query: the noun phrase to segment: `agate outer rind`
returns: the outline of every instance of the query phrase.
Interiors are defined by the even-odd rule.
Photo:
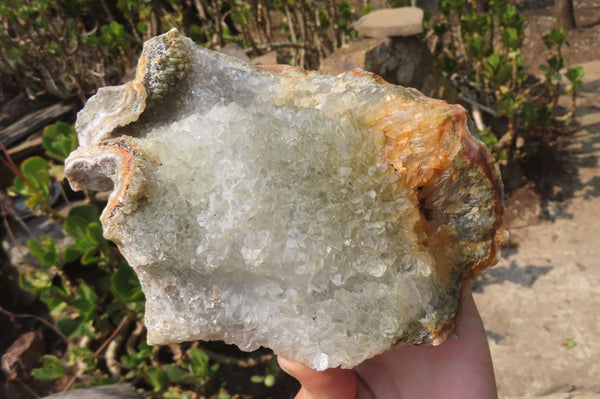
[[[498,168],[485,146],[472,135],[468,115],[462,107],[426,97],[416,90],[390,85],[377,76],[357,69],[334,77],[285,66],[254,67],[197,46],[174,30],[146,42],[134,81],[121,86],[100,89],[79,114],[76,126],[81,146],[66,159],[65,172],[74,190],[113,190],[101,217],[105,237],[115,242],[137,274],[147,299],[145,320],[151,345],[199,339],[223,340],[250,351],[261,345],[320,370],[330,367],[352,367],[366,359],[391,348],[411,344],[439,344],[455,331],[461,300],[472,278],[497,261],[506,233],[502,226],[502,186]]]

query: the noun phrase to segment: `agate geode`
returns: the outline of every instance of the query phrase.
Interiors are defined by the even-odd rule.
[[[426,97],[415,90],[389,85],[374,75],[358,70],[332,77],[283,66],[253,67],[197,45],[174,30],[145,43],[135,80],[125,85],[100,89],[77,116],[80,147],[66,160],[66,173],[74,189],[113,190],[101,217],[105,237],[115,242],[138,276],[147,299],[145,320],[151,345],[192,340],[223,340],[250,351],[262,345],[317,369],[339,366],[350,367],[389,348],[409,344],[441,343],[454,331],[462,297],[471,277],[496,262],[503,236],[501,185],[498,170],[486,148],[470,134],[469,118],[462,107]]]

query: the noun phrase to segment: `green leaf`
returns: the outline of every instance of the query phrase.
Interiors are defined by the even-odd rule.
[[[443,75],[446,76],[451,76],[456,70],[458,66],[458,62],[454,59],[449,57],[445,57],[441,60],[440,64],[442,71]]]
[[[221,388],[222,389],[218,394],[216,398],[217,399],[231,399],[231,395],[225,391]]]
[[[508,149],[504,148],[498,152],[496,156],[497,156],[498,161],[503,161],[508,159],[509,154]]]
[[[465,6],[466,0],[450,0],[452,7],[457,11],[458,11],[462,10]]]
[[[491,26],[491,18],[487,15],[484,14],[480,15],[474,12],[468,12],[462,16],[462,18],[460,21],[463,32],[467,35],[472,35],[477,34],[481,36],[485,35]]]
[[[36,378],[42,380],[55,380],[64,377],[66,374],[66,369],[62,361],[58,357],[51,355],[43,355],[43,363],[41,368],[37,368],[32,370],[31,374]]]
[[[90,223],[99,222],[99,217],[97,208],[91,205],[87,204],[73,207],[70,211],[65,222],[64,227],[66,232],[75,238],[87,238],[87,234],[86,229]]]
[[[14,196],[19,196],[28,197],[33,194],[33,192],[26,184],[21,178],[16,177],[13,181],[13,185],[9,188],[9,195]]]
[[[124,29],[123,25],[115,21],[112,21],[110,24],[110,30],[113,35],[118,38],[123,36],[124,34]]]
[[[98,263],[102,261],[104,259],[100,256],[96,256],[98,252],[97,247],[93,246],[92,246],[87,249],[86,249],[81,257],[80,261],[82,265],[90,265]]]
[[[125,380],[130,380],[134,378],[137,374],[135,370],[129,370],[124,376]]]
[[[139,22],[136,26],[137,29],[140,34],[145,35],[148,31],[148,24],[144,22]]]
[[[92,328],[93,321],[85,321],[83,317],[80,316],[74,319],[65,317],[58,320],[56,324],[57,329],[63,333],[69,339],[85,335],[89,336],[93,336]]]
[[[521,108],[522,104],[523,103],[521,99],[516,97],[513,93],[506,93],[501,97],[500,102],[500,108],[501,114],[505,115],[510,118],[514,118]]]
[[[474,38],[466,39],[465,43],[468,54],[478,60],[482,60],[485,55],[489,52],[489,47],[486,42],[482,38],[478,37],[472,37]]]
[[[56,324],[58,330],[62,333],[69,338],[73,338],[81,335],[81,329],[82,329],[81,325],[84,320],[80,317],[73,319],[65,317],[58,320]]]
[[[21,165],[21,170],[27,179],[29,179],[31,183],[39,183],[35,186],[40,190],[44,189],[49,183],[49,177],[48,172],[50,168],[48,161],[38,156],[27,158]]]
[[[144,295],[141,289],[137,276],[133,270],[129,265],[122,263],[117,270],[111,277],[111,290],[115,297],[122,302],[126,303],[144,300]]]
[[[170,390],[166,392],[161,392],[161,398],[164,399],[183,399],[187,397],[188,396],[183,396],[184,394],[180,392],[172,390]],[[176,389],[171,387],[170,387],[169,389]]]
[[[166,367],[165,371],[166,375],[170,381],[177,384],[181,383],[185,383],[194,380],[194,377],[188,372],[186,370],[171,364]]]
[[[450,14],[452,10],[450,1],[448,0],[439,0],[438,3],[438,9],[444,16],[448,17]]]
[[[40,204],[42,200],[47,201],[50,193],[50,178],[49,174],[50,166],[46,160],[37,156],[26,159],[21,165],[21,171],[27,182],[19,177],[14,178],[13,185],[9,190],[9,194],[22,196],[29,199],[25,204],[32,209]]]
[[[548,49],[552,49],[555,46],[559,48],[564,44],[566,38],[564,28],[559,27],[554,29],[549,33],[542,37],[544,43]]]
[[[49,175],[56,181],[60,181],[64,180],[66,176],[64,172],[64,165],[54,165],[50,168],[49,173]]]
[[[201,350],[197,348],[191,348],[188,353],[190,360],[193,374],[197,378],[204,381],[211,375],[211,370],[209,366],[210,360],[207,354]]]
[[[47,126],[44,130],[42,139],[42,143],[46,151],[46,154],[51,158],[60,162],[64,162],[65,158],[78,147],[77,133],[72,125],[62,122],[58,122],[54,124]]]
[[[27,245],[29,252],[37,258],[42,266],[47,266],[58,265],[60,258],[60,251],[56,242],[51,238],[47,236],[42,236],[38,239],[32,238],[27,241]]]
[[[26,291],[33,293],[39,293],[49,288],[52,284],[52,277],[47,271],[43,270],[37,270],[31,273],[23,273],[19,275],[19,281],[20,287]]]
[[[507,58],[503,55],[493,54],[488,58],[486,68],[484,74],[486,78],[497,85],[501,85],[506,84],[510,80],[511,74],[511,67],[507,61]]]
[[[276,379],[274,375],[272,374],[267,374],[265,377],[264,381],[264,385],[270,388],[271,387],[272,387],[275,385]]]
[[[92,319],[95,314],[96,304],[98,297],[92,287],[91,287],[82,280],[79,280],[79,284],[76,296],[73,302],[73,306],[78,310],[85,321]]]
[[[522,114],[524,121],[526,126],[528,126],[532,123],[537,119],[538,111],[537,107],[532,103],[528,102],[523,105]]]
[[[80,361],[86,366],[83,370],[84,372],[91,371],[97,368],[98,360],[93,351],[89,348],[83,347],[83,348],[75,346],[71,348],[69,355],[69,365],[72,366],[78,361]]]
[[[147,360],[151,358],[153,354],[154,349],[145,342],[141,342],[138,346],[138,350],[137,351],[130,348],[127,348],[128,355],[121,356],[121,362],[122,366],[128,369],[139,369],[145,366]]]
[[[479,132],[479,136],[480,140],[481,141],[488,147],[492,147],[498,140],[497,138],[491,130],[487,130],[489,131],[483,131]]]
[[[121,364],[124,368],[129,369],[136,369],[139,363],[138,360],[136,356],[128,355],[123,355],[121,358]]]
[[[107,25],[103,25],[100,29],[101,34],[100,38],[100,42],[105,45],[107,49],[112,50],[113,53],[117,53],[122,50],[128,47],[129,43],[124,33],[125,31],[124,26],[119,23],[114,21]]]
[[[560,81],[561,80],[559,71],[566,66],[566,59],[557,55],[553,55],[547,59],[549,69],[545,69],[546,73],[546,77],[554,74],[559,76],[554,80]]]
[[[105,240],[103,236],[103,231],[102,226],[100,222],[91,222],[86,228],[86,236],[90,242],[95,243],[93,244],[99,245],[104,244]]]
[[[519,50],[522,46],[524,36],[520,35],[516,28],[508,28],[502,33],[502,38],[505,45],[509,50]]]
[[[261,375],[252,375],[250,379],[251,382],[254,383],[263,383],[265,379],[265,376]]]
[[[75,207],[70,211],[64,224],[65,231],[70,235],[75,238],[75,243],[68,246],[65,251],[64,256],[66,262],[71,262],[81,258],[82,265],[87,265],[97,263],[103,259],[97,255],[99,246],[104,245],[105,240],[102,236],[102,229],[99,220],[97,209],[91,205],[83,205]]]
[[[512,5],[507,6],[500,10],[499,18],[500,22],[500,26],[507,28],[513,28],[521,32],[525,29],[526,25],[526,20],[519,13],[516,7]]]
[[[55,317],[61,314],[68,306],[68,304],[60,299],[55,297],[50,297],[45,301],[44,301],[50,310],[50,315],[54,317]]]
[[[144,370],[144,374],[145,374],[149,382],[153,387],[155,391],[160,391],[164,384],[166,379],[166,375],[164,371],[159,368],[155,366],[149,366]]]
[[[79,250],[77,246],[73,244],[67,246],[63,255],[64,261],[68,263],[73,262],[77,260],[82,256],[83,252]]]
[[[566,77],[574,84],[572,85],[580,85],[584,76],[585,71],[584,71],[583,67],[579,66],[576,67],[568,68],[566,73]]]

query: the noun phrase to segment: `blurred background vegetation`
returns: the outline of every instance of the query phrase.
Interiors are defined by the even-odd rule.
[[[0,61],[0,72],[4,90],[15,91],[24,90],[31,99],[46,93],[62,99],[77,95],[82,102],[99,87],[119,83],[128,70],[134,67],[144,41],[176,27],[202,46],[218,50],[233,42],[252,56],[274,48],[290,49],[286,53],[282,52],[283,62],[317,69],[320,59],[342,45],[354,34],[349,27],[354,15],[349,1],[317,0],[237,0],[233,1],[213,0],[129,0],[107,1],[72,0],[62,1],[40,0],[21,0],[0,3],[0,47],[2,54]]]
[[[360,37],[351,25],[357,18],[376,8],[405,6],[410,2],[395,0],[383,2],[328,0],[13,0],[0,2],[0,103],[7,104],[19,96],[26,99],[25,104],[63,104],[63,121],[46,126],[40,139],[42,152],[15,162],[6,130],[0,132],[0,166],[13,178],[0,193],[0,215],[12,258],[1,258],[0,286],[6,293],[0,302],[2,368],[6,381],[5,397],[28,398],[85,386],[129,382],[148,397],[183,398],[218,398],[289,397],[298,386],[278,368],[272,353],[266,349],[247,354],[225,344],[197,342],[151,348],[145,343],[143,321],[144,298],[135,275],[113,245],[104,239],[98,216],[107,198],[94,193],[71,193],[63,174],[63,161],[78,144],[73,126],[74,114],[99,87],[120,84],[132,76],[144,41],[175,27],[205,47],[221,50],[231,45],[251,58],[276,49],[278,62],[314,69],[329,55]],[[535,154],[539,142],[574,116],[576,95],[584,73],[581,68],[569,68],[561,50],[566,42],[564,29],[560,26],[542,36],[547,53],[541,64],[542,78],[532,77],[522,59],[527,21],[509,0],[441,0],[425,16],[422,40],[428,44],[437,68],[456,89],[463,104],[472,110],[480,136],[502,163],[519,162]],[[557,109],[557,98],[563,89],[573,97],[570,110]],[[0,115],[2,124],[15,122],[15,115]]]

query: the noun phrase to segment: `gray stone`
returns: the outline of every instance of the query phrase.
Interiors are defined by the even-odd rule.
[[[456,103],[458,98],[455,88],[449,80],[443,77],[440,71],[434,65],[434,59],[425,42],[416,37],[393,37],[386,40],[379,45],[366,52],[365,57],[365,69],[380,76],[390,83],[416,88],[429,96],[445,99],[452,103]]]
[[[90,399],[141,399],[143,396],[136,392],[133,386],[129,384],[114,384],[112,385],[101,386],[84,389],[78,389],[59,393],[44,397],[44,399],[77,399],[81,398]]]
[[[423,10],[415,7],[403,7],[391,9],[382,9],[374,11],[362,17],[352,25],[361,35],[370,37],[379,38],[398,36],[410,36],[419,34],[423,32]]]
[[[256,57],[252,59],[252,64],[257,65],[273,65],[278,63],[277,60],[277,52],[273,50],[260,56]]]
[[[337,50],[322,61],[319,71],[328,74],[337,74],[359,68],[375,73],[390,83],[415,88],[427,95],[432,97],[444,99],[451,103],[459,102],[456,90],[450,81],[442,75],[438,68],[434,66],[433,58],[425,42],[415,37],[393,37],[384,39],[366,38],[350,43],[346,48]]]
[[[355,68],[358,68],[366,70],[365,63],[366,53],[385,42],[386,38],[361,38],[360,40],[352,41],[346,46],[336,50],[321,61],[319,72],[327,74],[337,74],[349,71]]]
[[[238,45],[234,43],[227,45],[220,50],[220,52],[229,56],[248,63],[251,61],[247,54],[245,50]]]

